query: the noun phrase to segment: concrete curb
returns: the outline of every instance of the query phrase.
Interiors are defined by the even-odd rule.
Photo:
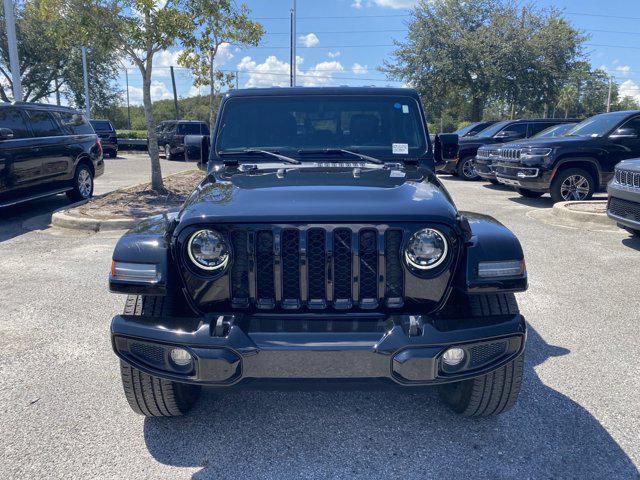
[[[593,201],[575,201],[559,202],[553,205],[552,212],[555,216],[575,221],[591,223],[610,226],[615,225],[615,222],[609,218],[606,214],[588,212],[573,210],[570,208],[572,205],[601,203],[606,204],[606,201],[591,200]]]
[[[123,230],[132,228],[139,223],[157,215],[139,218],[101,219],[86,217],[79,217],[70,215],[66,212],[86,203],[87,199],[64,208],[53,213],[51,221],[52,225],[63,228],[80,230],[97,231]],[[143,182],[120,189],[118,189],[99,196],[101,197],[118,191],[125,190],[149,183],[150,182]],[[189,172],[192,170],[186,170],[184,171],[171,174],[163,177],[165,180],[173,176]]]

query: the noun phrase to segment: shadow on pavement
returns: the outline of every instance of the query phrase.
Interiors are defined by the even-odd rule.
[[[630,248],[640,251],[640,236],[631,236],[622,240],[623,245]]]
[[[35,229],[43,229],[50,225],[52,215],[56,210],[71,205],[65,194],[61,194],[40,199],[0,209],[0,243],[29,232]]]
[[[489,190],[504,191],[513,191],[513,188],[509,186],[502,184],[495,184],[488,182],[483,184],[483,187],[489,189]]]
[[[519,401],[513,410],[496,418],[474,420],[457,417],[440,404],[435,390],[429,394],[385,392],[262,392],[238,391],[219,396],[210,391],[204,393],[200,403],[190,416],[174,419],[145,419],[144,436],[147,447],[155,459],[164,464],[179,467],[201,468],[192,478],[435,478],[563,478],[636,478],[637,471],[630,459],[598,421],[587,410],[564,395],[542,383],[533,368],[551,358],[568,354],[569,350],[549,345],[530,327],[529,332],[524,385]]]
[[[521,196],[517,194],[514,196],[509,198],[511,201],[527,206],[539,208],[553,208],[553,203],[552,199],[548,196],[544,196],[539,198],[529,198]]]

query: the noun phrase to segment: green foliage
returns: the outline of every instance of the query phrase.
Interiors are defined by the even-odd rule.
[[[146,130],[136,130],[116,129],[117,136],[120,138],[135,139],[147,139],[147,134]]]
[[[554,9],[545,10],[529,5],[521,9],[504,0],[479,0],[472,2],[461,0],[433,0],[420,2],[413,11],[406,42],[398,42],[392,60],[385,62],[382,70],[391,78],[405,82],[417,88],[429,101],[425,106],[428,118],[433,119],[450,116],[456,119],[479,120],[487,115],[501,118],[519,116],[533,112],[545,116],[556,105],[559,93],[581,56],[581,46],[586,37],[572,26]]]
[[[28,0],[21,2],[15,2],[15,17],[24,101],[40,101],[53,94],[78,107],[84,107],[84,87],[82,73],[81,44],[88,48],[87,56],[89,77],[89,88],[92,105],[100,109],[115,102],[119,92],[115,84],[117,73],[117,53],[113,48],[108,35],[98,35],[83,28],[84,10],[75,8],[70,1],[48,0]],[[12,100],[11,88],[12,83],[6,39],[4,10],[0,22],[0,74],[3,80],[0,84],[0,99],[4,101]]]

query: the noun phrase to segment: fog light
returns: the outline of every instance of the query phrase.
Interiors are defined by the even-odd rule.
[[[170,355],[171,359],[176,365],[181,366],[186,366],[190,364],[192,360],[191,354],[186,350],[182,348],[175,348],[171,350]]]
[[[454,366],[458,365],[464,360],[465,354],[463,348],[453,347],[446,350],[442,358],[444,363],[447,365]]]

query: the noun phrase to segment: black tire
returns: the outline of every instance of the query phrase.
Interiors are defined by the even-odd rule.
[[[593,177],[587,170],[580,168],[569,168],[558,171],[550,187],[550,193],[554,203],[558,202],[574,200],[589,200],[593,195],[595,191],[595,181]],[[583,179],[578,182],[581,186],[572,193],[571,188],[568,192],[565,187],[567,183],[571,183],[571,177]]]
[[[474,157],[467,157],[460,160],[456,168],[456,172],[460,178],[466,181],[474,181],[480,178],[473,166]]]
[[[109,158],[117,158],[118,153],[117,150],[110,150],[108,153]]]
[[[631,227],[623,227],[628,233],[635,237],[639,237],[640,239],[640,230],[629,228]]]
[[[518,188],[515,188],[516,192],[520,194],[522,196],[528,198],[539,198],[545,193],[522,188],[516,187]]]
[[[496,179],[492,179],[494,178],[490,179],[489,178],[490,183],[494,185],[498,185],[498,186],[502,184]]]
[[[196,402],[200,393],[200,386],[186,384],[158,378],[143,372],[121,361],[120,365],[121,375],[125,396],[130,406],[136,413],[150,417],[167,417],[180,416],[188,412]],[[137,295],[131,295],[127,297],[124,311],[124,315],[134,315],[157,316],[169,315],[177,311],[170,297],[161,297]]]
[[[91,168],[87,164],[81,163],[76,168],[72,182],[72,190],[68,191],[66,194],[69,200],[73,202],[77,202],[90,199],[93,195],[94,188],[93,175]]]
[[[524,355],[520,355],[504,366],[486,375],[468,380],[441,385],[439,390],[441,399],[456,413],[469,417],[486,417],[500,414],[512,408],[516,402],[521,388],[523,375]],[[517,301],[512,293],[505,294],[488,294],[469,297],[470,311],[473,317],[481,317],[504,314],[514,314],[518,313]]]

